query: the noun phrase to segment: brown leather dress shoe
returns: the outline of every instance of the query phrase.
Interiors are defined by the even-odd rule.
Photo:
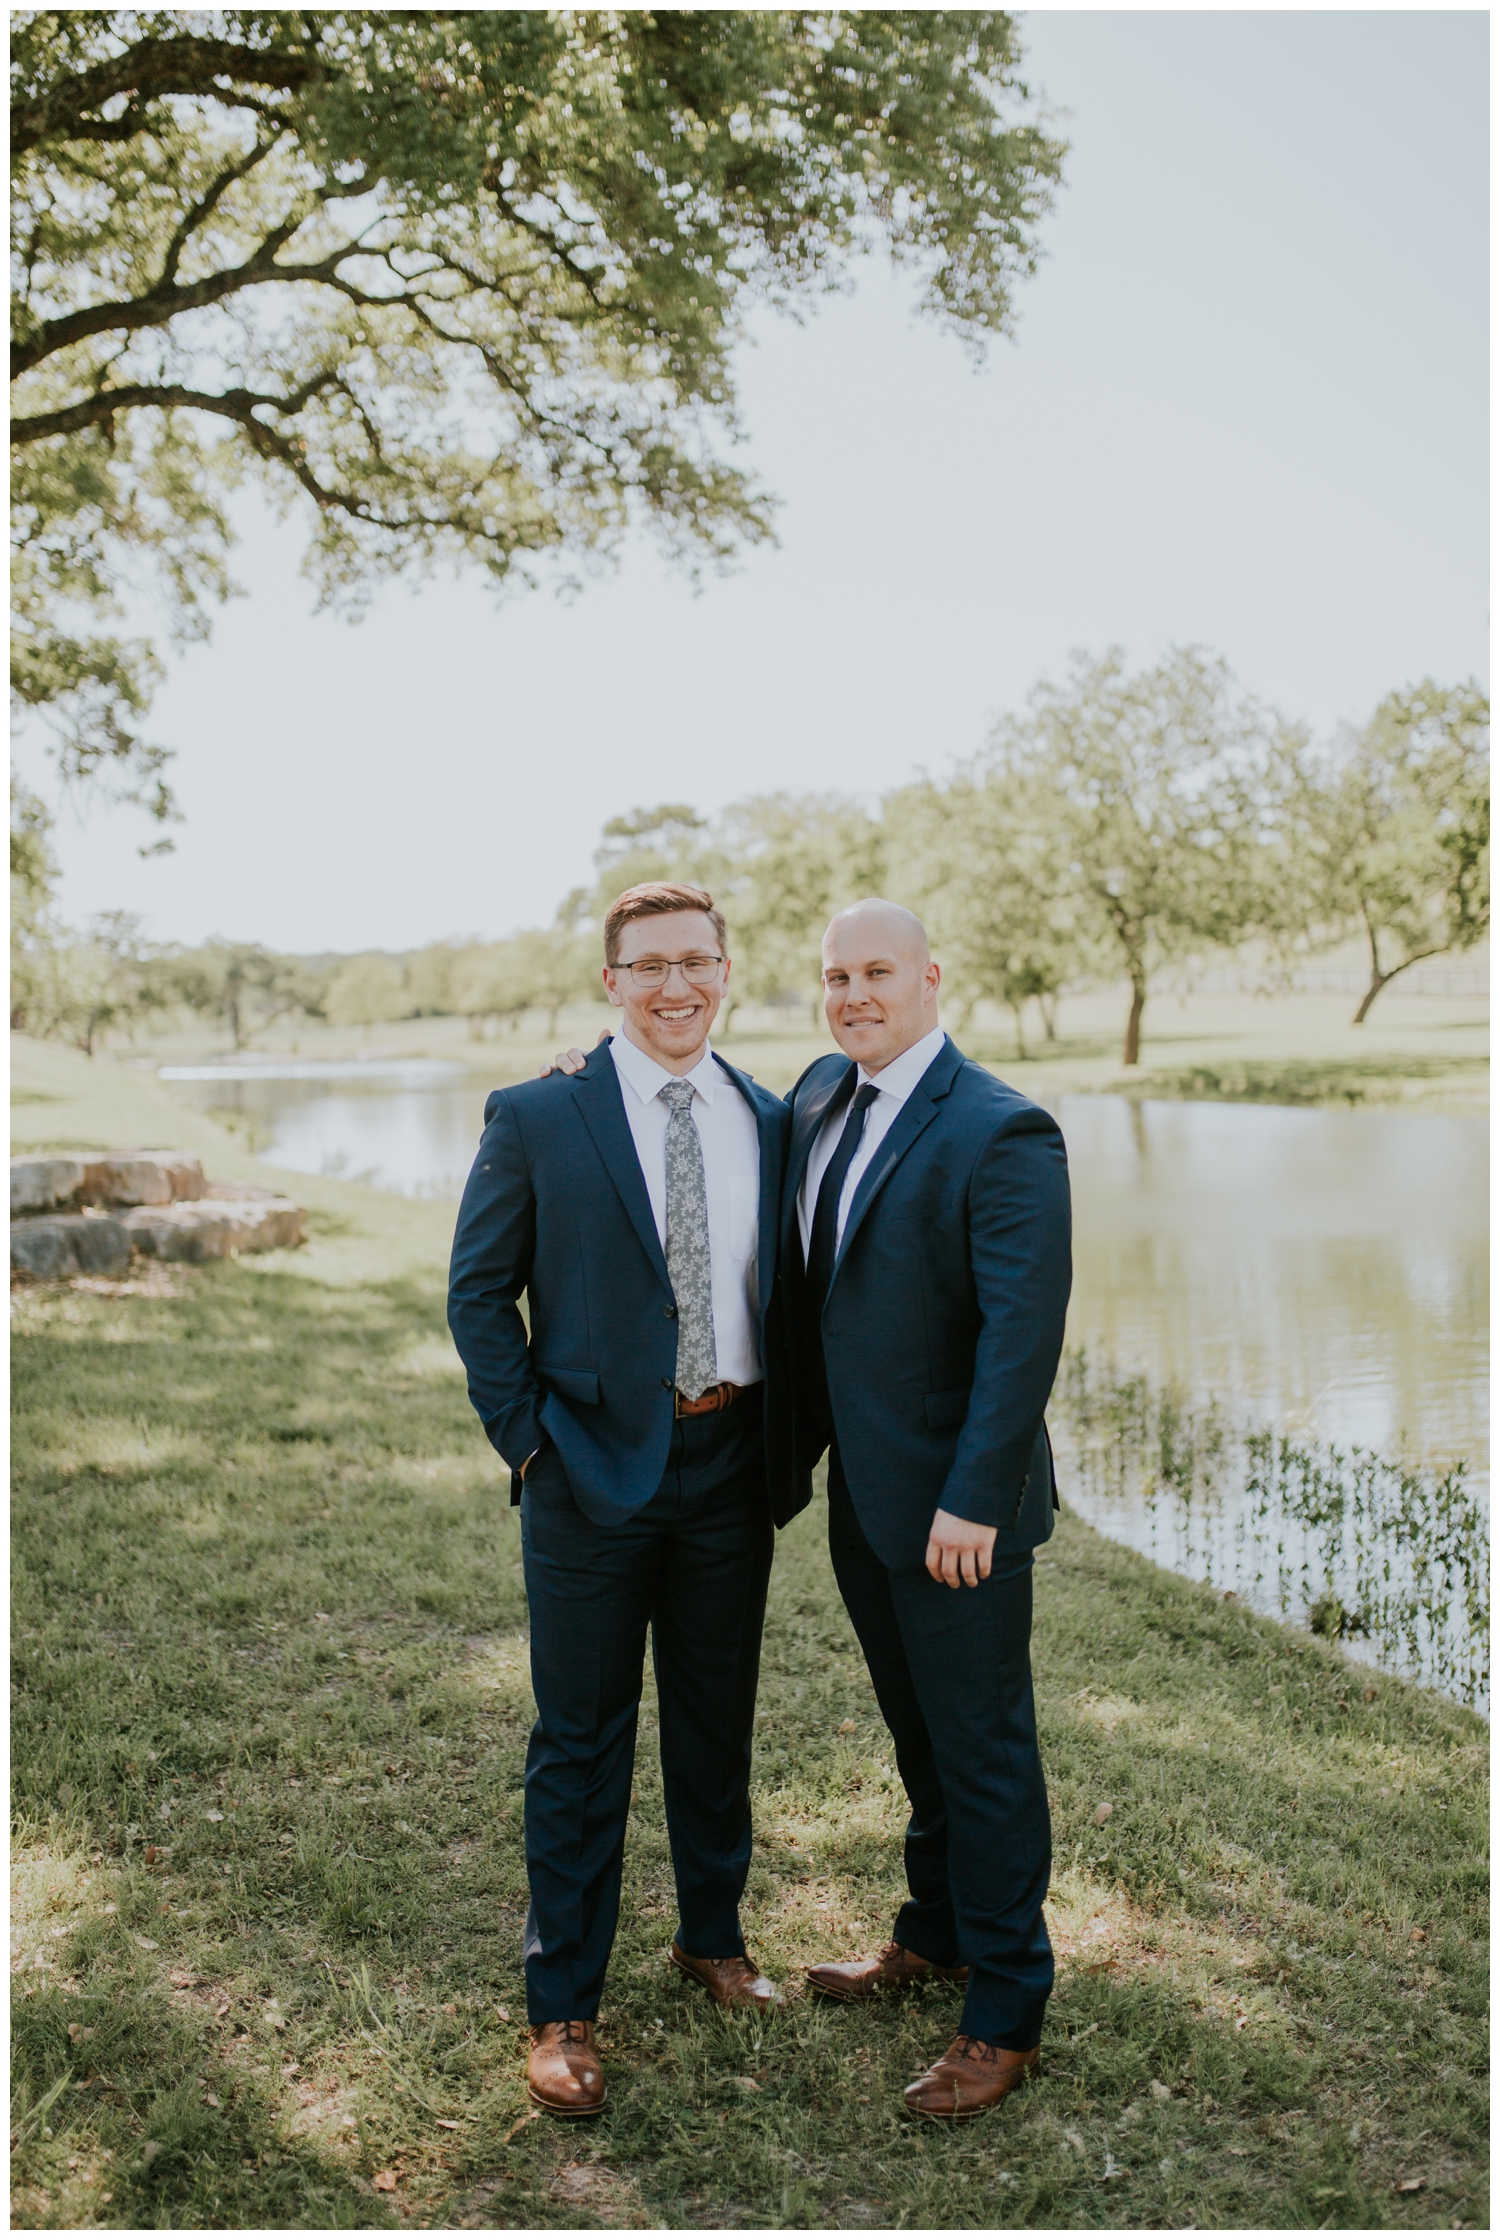
[[[876,1959],[821,1964],[806,1971],[812,1991],[825,1998],[841,2002],[867,2001],[899,1993],[932,1979],[964,1984],[969,1976],[967,1967],[948,1968],[929,1962],[895,1942],[888,1943]]]
[[[968,2120],[997,2105],[1035,2070],[1039,2049],[1020,2052],[999,2048],[965,2034],[956,2038],[945,2055],[907,2088],[903,2097],[908,2110],[934,2119]]]
[[[598,2114],[607,2102],[607,2091],[597,2057],[594,2023],[590,2021],[560,2021],[532,2027],[528,2066],[528,2096],[534,2105],[561,2116],[590,2116]]]
[[[752,2007],[761,2010],[785,2005],[784,1995],[777,1985],[759,1973],[746,1956],[719,1959],[686,1956],[674,1939],[670,1952],[672,1965],[705,1988],[715,2003],[725,2008]]]

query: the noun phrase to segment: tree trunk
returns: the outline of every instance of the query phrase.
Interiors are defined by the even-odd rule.
[[[1147,988],[1144,973],[1136,971],[1131,974],[1132,998],[1125,1034],[1122,1063],[1126,1066],[1135,1066],[1139,1064],[1141,1023],[1146,1000]]]
[[[1016,1053],[1018,1060],[1025,1061],[1027,1054],[1024,1039],[1022,1006],[1018,1005],[1011,1006],[1015,1025]]]
[[[1363,1024],[1370,1009],[1379,994],[1388,981],[1396,976],[1394,972],[1382,974],[1376,969],[1372,974],[1371,981],[1360,1002],[1351,1023],[1355,1025]]]
[[[1055,1043],[1057,1039],[1057,1017],[1058,997],[1055,991],[1051,996],[1039,995],[1037,999],[1044,1026],[1045,1039],[1050,1043]]]

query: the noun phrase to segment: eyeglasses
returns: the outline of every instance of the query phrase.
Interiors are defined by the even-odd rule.
[[[688,984],[699,987],[713,986],[724,960],[721,956],[693,955],[680,960],[647,959],[621,964],[613,968],[619,972],[630,972],[637,987],[654,988],[664,986],[673,970],[680,970]]]

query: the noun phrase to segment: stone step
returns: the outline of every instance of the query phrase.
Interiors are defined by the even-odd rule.
[[[16,1157],[11,1159],[10,1200],[12,1220],[51,1210],[75,1198],[84,1185],[85,1165],[80,1158],[55,1156],[51,1157]]]
[[[12,1269],[39,1280],[60,1281],[81,1274],[112,1277],[125,1275],[131,1264],[134,1243],[124,1220],[112,1216],[79,1213],[44,1216],[12,1222],[10,1233]]]
[[[138,1253],[164,1261],[203,1262],[241,1252],[260,1252],[295,1246],[303,1242],[303,1210],[290,1200],[268,1196],[230,1198],[213,1196],[194,1203],[179,1203],[162,1207],[138,1206],[121,1216],[121,1224]]]
[[[158,1206],[201,1199],[207,1187],[200,1159],[193,1155],[174,1150],[118,1150],[72,1156],[22,1156],[11,1160],[11,1213],[13,1219],[55,1210],[62,1211],[85,1205]]]

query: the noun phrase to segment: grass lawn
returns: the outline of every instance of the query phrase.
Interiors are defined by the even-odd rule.
[[[528,2112],[523,2085],[521,1769],[530,1709],[517,1523],[467,1402],[442,1322],[446,1211],[303,1178],[312,1243],[300,1253],[16,1295],[14,2221],[22,2227],[1442,2226],[1485,2223],[1485,1741],[1481,1720],[1159,1571],[1068,1518],[1040,1561],[1035,1657],[1057,1849],[1050,1917],[1060,1963],[1038,2082],[989,2119],[954,2130],[905,2118],[899,2090],[951,2036],[958,2004],[947,1988],[874,2012],[794,2002],[770,2020],[722,2020],[664,1964],[675,1919],[648,1696],[621,1922],[600,2029],[613,2102],[597,2125],[574,2129]],[[900,1801],[885,1735],[827,1564],[819,1503],[780,1538],[762,1678],[748,1931],[755,1958],[795,1990],[809,1961],[878,1944],[899,1896]],[[62,1068],[48,1078],[60,1140],[161,1139],[154,1084],[139,1083],[130,1126]],[[203,1138],[212,1173],[245,1168]]]

